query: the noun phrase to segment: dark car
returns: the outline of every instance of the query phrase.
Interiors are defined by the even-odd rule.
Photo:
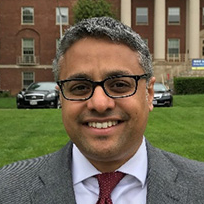
[[[54,82],[38,82],[36,83],[32,83],[32,84],[28,86],[28,88],[18,93],[16,100],[17,104],[17,108],[58,108],[59,106],[59,93],[55,88],[57,84]]]
[[[154,96],[153,105],[156,106],[165,106],[169,107],[173,106],[173,97],[170,89],[167,88],[164,84],[160,83],[155,83],[154,86]]]

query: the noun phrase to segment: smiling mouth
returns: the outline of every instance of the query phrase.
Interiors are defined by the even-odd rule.
[[[118,121],[109,121],[105,122],[88,122],[88,126],[91,127],[101,129],[109,128],[114,126],[118,124],[120,122]]]

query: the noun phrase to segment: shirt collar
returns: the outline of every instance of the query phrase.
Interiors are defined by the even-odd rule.
[[[142,185],[144,188],[147,175],[147,153],[145,139],[144,137],[142,143],[140,146],[138,150],[133,157],[128,160],[124,165],[120,167],[117,171],[120,171],[136,178]],[[87,159],[79,150],[76,146],[77,145],[73,145],[73,154],[72,167],[73,183],[74,185],[82,181],[95,175],[100,173]]]
[[[143,140],[142,143],[137,151],[133,157],[132,157],[123,165],[117,170],[132,176],[139,180],[139,181],[142,185],[143,188],[145,185],[147,175],[148,163],[147,156],[147,152],[145,139],[143,136]]]
[[[72,167],[73,183],[74,185],[78,183],[83,181],[84,180],[97,174],[98,174],[102,173],[98,171],[88,160],[79,150],[74,143],[73,148],[73,154]]]

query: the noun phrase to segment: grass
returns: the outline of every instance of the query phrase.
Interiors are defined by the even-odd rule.
[[[155,108],[151,114],[150,112],[149,122],[145,134],[150,142],[155,146],[160,148],[183,156],[195,160],[204,161],[204,124],[203,120],[204,116],[204,95],[174,95],[174,108]]]
[[[204,128],[203,124],[204,112],[204,107],[190,107],[186,108],[182,107],[173,107],[175,108],[159,109],[155,109],[150,115],[149,122],[145,134],[150,142],[155,146],[168,151],[184,156],[188,158],[197,160],[204,161]]]
[[[12,109],[16,108],[16,101],[15,97],[7,97],[3,98],[5,97],[1,98],[0,96],[0,109]]]
[[[57,150],[67,143],[68,138],[63,126],[61,118],[61,110],[53,109],[25,110],[17,110],[15,107],[15,98],[3,98],[4,103],[0,97],[0,158],[0,166],[19,160],[40,156]],[[179,154],[188,158],[197,160],[204,161],[204,125],[203,121],[204,115],[204,95],[187,95],[185,96],[174,96],[174,107],[170,108],[155,108],[150,114],[149,120],[145,135],[150,142],[155,146],[168,151]]]
[[[30,110],[4,109],[0,109],[0,147],[0,166],[10,163],[14,161],[21,160],[38,156],[53,152],[57,150],[67,143],[68,139],[62,123],[60,109],[52,109]]]

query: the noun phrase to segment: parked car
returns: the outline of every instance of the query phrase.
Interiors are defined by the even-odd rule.
[[[17,108],[58,108],[59,106],[59,93],[55,88],[57,84],[54,82],[38,82],[36,83],[32,83],[32,84],[28,86],[28,88],[23,90],[19,92],[16,98],[17,106]]]
[[[170,89],[167,88],[164,84],[160,83],[155,83],[154,86],[154,96],[153,105],[156,106],[165,106],[169,107],[173,106],[173,97]]]

